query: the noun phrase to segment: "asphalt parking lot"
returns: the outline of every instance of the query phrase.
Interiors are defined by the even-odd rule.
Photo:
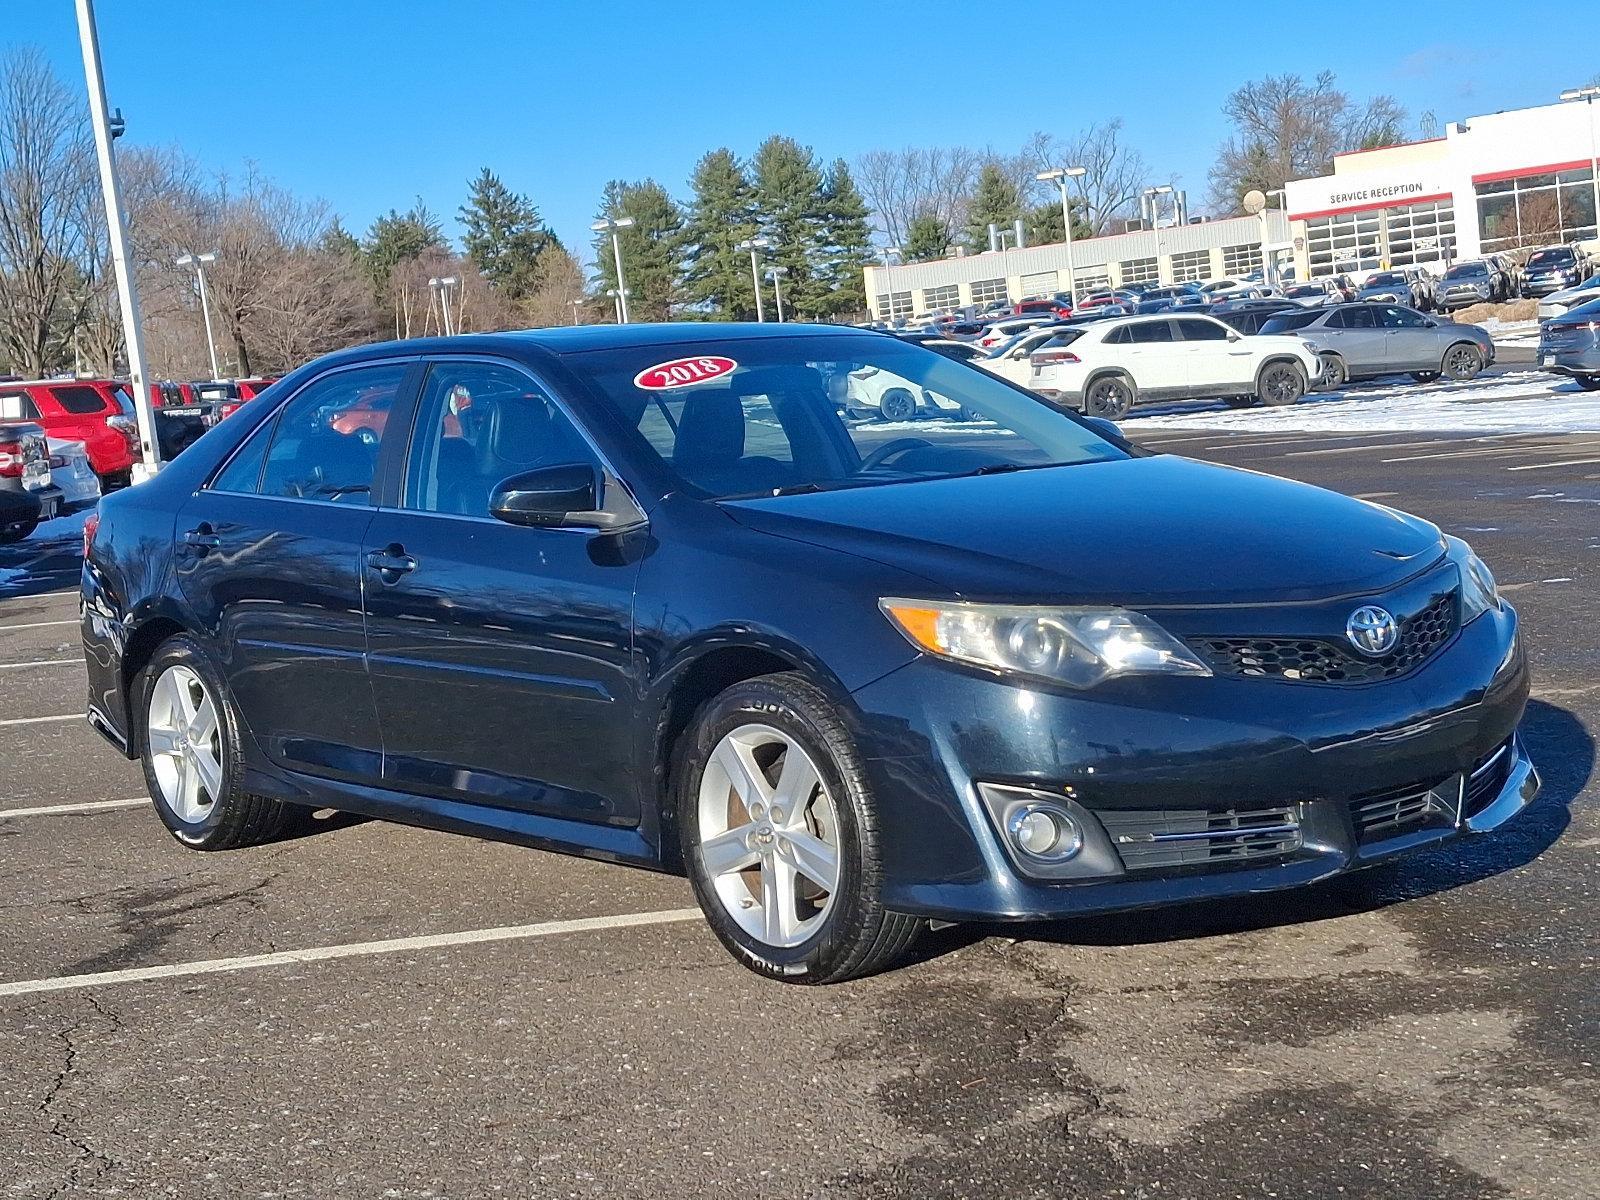
[[[733,963],[696,918],[683,880],[330,814],[311,834],[267,847],[208,857],[180,850],[139,798],[143,779],[86,727],[75,615],[76,533],[42,534],[0,556],[0,1195],[364,1196],[1379,1197],[1594,1197],[1600,1190],[1600,994],[1592,913],[1600,890],[1595,737],[1600,720],[1600,434],[1315,433],[1127,428],[1153,448],[1295,477],[1415,511],[1474,542],[1522,613],[1536,681],[1524,735],[1546,781],[1538,804],[1503,832],[1300,894],[1032,928],[944,929],[902,971],[812,991],[765,983]]]

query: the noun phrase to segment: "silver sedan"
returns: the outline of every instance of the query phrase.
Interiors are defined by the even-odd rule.
[[[1495,343],[1484,328],[1425,315],[1408,307],[1357,301],[1302,313],[1287,312],[1274,317],[1262,326],[1262,334],[1293,333],[1314,345],[1324,361],[1323,388],[1336,388],[1348,381],[1394,374],[1409,374],[1419,382],[1432,382],[1442,376],[1457,381],[1471,379],[1495,360]]]

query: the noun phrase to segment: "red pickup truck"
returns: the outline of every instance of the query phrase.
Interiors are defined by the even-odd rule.
[[[49,437],[83,442],[92,468],[106,490],[128,484],[132,466],[139,456],[139,438],[131,395],[125,385],[112,380],[89,380],[24,381],[0,383],[0,421],[33,421],[42,427]]]

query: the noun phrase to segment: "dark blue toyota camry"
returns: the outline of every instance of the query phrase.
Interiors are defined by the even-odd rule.
[[[552,330],[375,345],[332,355],[289,374],[148,482],[107,498],[86,537],[82,606],[92,725],[144,769],[157,813],[176,839],[198,850],[225,850],[275,837],[321,806],[689,875],[711,927],[736,957],[761,973],[794,982],[834,982],[890,966],[931,920],[1034,920],[1300,886],[1460,834],[1496,829],[1533,800],[1539,780],[1516,734],[1530,686],[1515,613],[1469,546],[1404,513],[1280,479],[1146,452],[999,379],[891,336],[829,327],[676,324]]]

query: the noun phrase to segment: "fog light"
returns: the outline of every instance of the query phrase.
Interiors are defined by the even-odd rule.
[[[1078,853],[1083,844],[1083,833],[1076,821],[1065,810],[1052,805],[1033,803],[1017,807],[1007,818],[1007,831],[1017,849],[1031,858],[1047,862],[1065,862]]]

